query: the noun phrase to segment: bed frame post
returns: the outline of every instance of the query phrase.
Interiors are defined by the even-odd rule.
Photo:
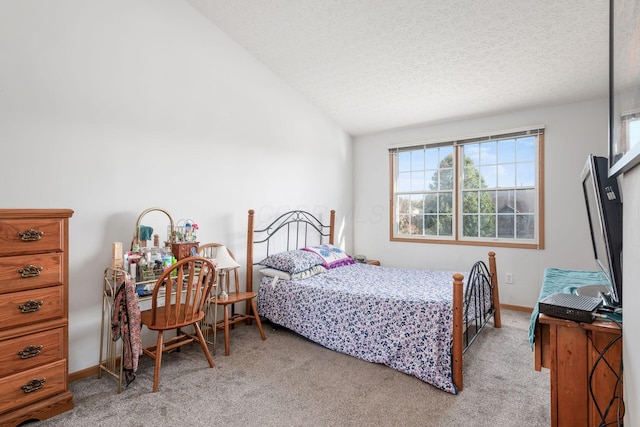
[[[248,210],[247,244],[247,248],[246,261],[247,265],[246,272],[246,292],[252,292],[253,270],[253,242],[254,220],[254,210]]]
[[[334,232],[335,226],[334,228],[335,222],[335,210],[331,210],[330,213],[330,230],[329,243],[333,245],[334,243]]]
[[[489,264],[491,277],[492,293],[492,297],[495,310],[493,317],[494,317],[494,328],[501,328],[501,323],[500,306],[498,284],[497,272],[495,256],[495,252],[489,252]]]
[[[462,340],[463,332],[462,330],[463,326],[463,282],[464,276],[456,272],[453,276],[453,333],[452,358],[453,381],[459,392],[463,390],[463,344]]]

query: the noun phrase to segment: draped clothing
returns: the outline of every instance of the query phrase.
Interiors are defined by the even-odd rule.
[[[127,387],[136,377],[139,357],[142,351],[141,330],[141,318],[135,282],[128,273],[125,280],[118,289],[114,298],[114,302],[111,323],[112,330],[111,331],[112,340],[116,341],[122,337],[123,343],[123,369]]]

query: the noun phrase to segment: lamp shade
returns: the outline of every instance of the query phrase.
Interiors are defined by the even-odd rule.
[[[216,268],[220,270],[229,270],[234,269],[240,267],[240,266],[231,256],[226,246],[219,246],[216,251],[216,259],[215,257],[216,264]]]

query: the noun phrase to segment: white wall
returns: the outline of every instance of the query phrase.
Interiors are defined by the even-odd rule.
[[[490,249],[496,252],[499,276],[501,303],[529,307],[533,307],[538,298],[544,269],[548,267],[592,270],[597,269],[591,250],[588,224],[580,180],[580,174],[589,153],[607,156],[607,101],[603,99],[589,102],[535,109],[435,125],[394,130],[354,139],[354,251],[381,260],[384,265],[415,268],[468,269],[474,259],[486,259],[486,254]],[[545,250],[540,250],[397,242],[389,241],[389,171],[388,148],[398,144],[433,141],[525,127],[541,124],[545,126]],[[513,284],[504,284],[505,272],[513,273]]]
[[[246,210],[257,209],[256,224],[262,224],[275,213],[294,208],[306,208],[315,213],[336,209],[341,230],[340,242],[350,249],[352,231],[344,216],[352,204],[351,138],[187,4],[176,0],[113,0],[109,1],[61,0],[13,0],[0,2],[0,74],[1,208],[71,208],[76,212],[70,221],[70,373],[98,364],[103,269],[110,264],[111,242],[120,241],[129,246],[139,213],[153,205],[167,209],[175,219],[192,218],[200,224],[199,241],[220,241],[231,247],[243,265],[246,251]]]

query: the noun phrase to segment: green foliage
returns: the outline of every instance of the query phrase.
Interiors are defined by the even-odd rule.
[[[439,168],[432,176],[428,187],[430,192],[420,196],[401,196],[397,199],[399,216],[399,233],[403,235],[444,236],[453,236],[453,206],[454,188],[453,155],[448,155],[439,163]],[[463,235],[467,237],[495,237],[496,231],[495,217],[496,218],[495,192],[484,190],[487,186],[471,158],[464,157],[464,174],[462,198],[463,222]]]

